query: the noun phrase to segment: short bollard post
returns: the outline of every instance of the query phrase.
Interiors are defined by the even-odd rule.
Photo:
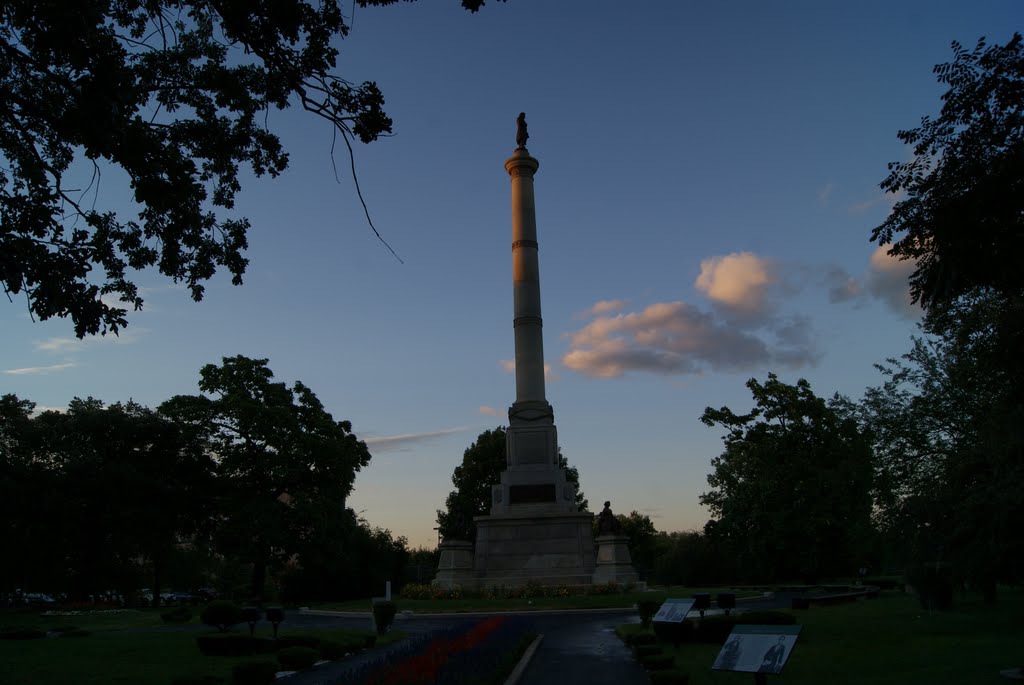
[[[250,630],[250,637],[254,636],[254,631],[256,623],[260,620],[260,612],[259,608],[252,606],[247,606],[242,609],[242,618],[249,624]]]
[[[284,611],[279,607],[274,607],[266,609],[266,614],[267,620],[271,622],[273,626],[273,630],[274,638],[277,639],[278,635],[278,629],[279,625],[284,619]]]
[[[730,611],[736,607],[736,595],[733,593],[718,593],[716,601],[718,608],[724,610],[725,614],[729,615]]]
[[[703,619],[705,611],[710,607],[710,593],[696,593],[694,596],[694,603],[693,608],[699,611],[701,619]]]

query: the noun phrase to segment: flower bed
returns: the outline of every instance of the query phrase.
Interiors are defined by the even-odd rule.
[[[435,683],[446,685],[501,683],[535,636],[526,620],[514,617],[499,616],[488,618],[467,626],[454,627],[415,641],[392,651],[382,658],[362,665],[346,674],[337,683],[356,683],[360,685],[431,685]]]

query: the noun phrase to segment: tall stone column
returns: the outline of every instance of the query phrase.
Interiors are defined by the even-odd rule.
[[[507,468],[493,492],[492,513],[505,513],[523,506],[563,512],[574,511],[575,485],[566,482],[563,469],[559,468],[557,438],[553,409],[546,399],[537,228],[534,194],[534,176],[540,165],[525,147],[525,116],[520,114],[518,147],[504,165],[511,182],[512,230],[513,322],[515,350],[516,400],[509,409],[509,428],[507,432]]]
[[[557,435],[552,408],[545,396],[544,364],[537,233],[533,178],[540,165],[524,147],[527,140],[525,114],[518,115],[517,149],[504,165],[511,181],[512,215],[513,318],[515,345],[516,398],[509,410],[506,451],[507,467],[501,474],[500,483],[493,486],[490,515],[474,517],[477,529],[473,568],[478,582],[485,586],[540,582],[546,585],[586,585],[592,582],[595,564],[591,514],[575,510],[576,485],[567,481],[558,459]]]
[[[529,422],[553,413],[545,397],[544,363],[538,249],[533,177],[539,167],[539,162],[524,148],[518,148],[504,165],[511,179],[512,201],[512,259],[514,318],[516,399],[510,411],[510,422],[520,417]]]

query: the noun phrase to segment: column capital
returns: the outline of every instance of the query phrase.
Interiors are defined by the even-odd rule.
[[[523,175],[531,177],[535,174],[539,167],[539,161],[531,156],[525,148],[518,148],[513,154],[504,164],[507,173],[512,177]]]

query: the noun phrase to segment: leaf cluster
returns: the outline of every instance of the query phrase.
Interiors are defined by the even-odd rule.
[[[70,316],[78,336],[117,330],[127,324],[127,307],[140,309],[144,301],[127,272],[152,267],[175,282],[184,282],[197,302],[204,296],[204,282],[223,266],[239,285],[246,268],[247,218],[225,218],[240,188],[239,169],[245,164],[257,175],[277,175],[287,167],[288,156],[267,124],[270,112],[297,104],[327,121],[348,146],[355,137],[367,143],[392,130],[376,83],[353,84],[332,74],[339,53],[332,40],[348,32],[338,0],[278,0],[266,3],[231,0],[203,3],[180,0],[80,0],[73,3],[16,1],[0,4],[0,285],[8,296],[24,295],[30,314],[41,319]],[[134,218],[99,208],[102,173],[116,167],[129,179]]]
[[[889,163],[889,175],[880,185],[885,191],[904,195],[884,222],[873,230],[870,238],[880,244],[893,243],[889,253],[899,258],[914,260],[916,267],[910,280],[912,298],[930,311],[982,287],[1007,295],[1024,291],[1024,274],[1017,264],[1024,239],[1024,55],[1024,38],[1017,32],[1006,45],[988,45],[982,37],[971,50],[953,41],[953,60],[933,68],[939,82],[949,87],[942,97],[943,105],[937,117],[924,116],[918,128],[898,132],[899,139],[913,148],[913,160]]]

